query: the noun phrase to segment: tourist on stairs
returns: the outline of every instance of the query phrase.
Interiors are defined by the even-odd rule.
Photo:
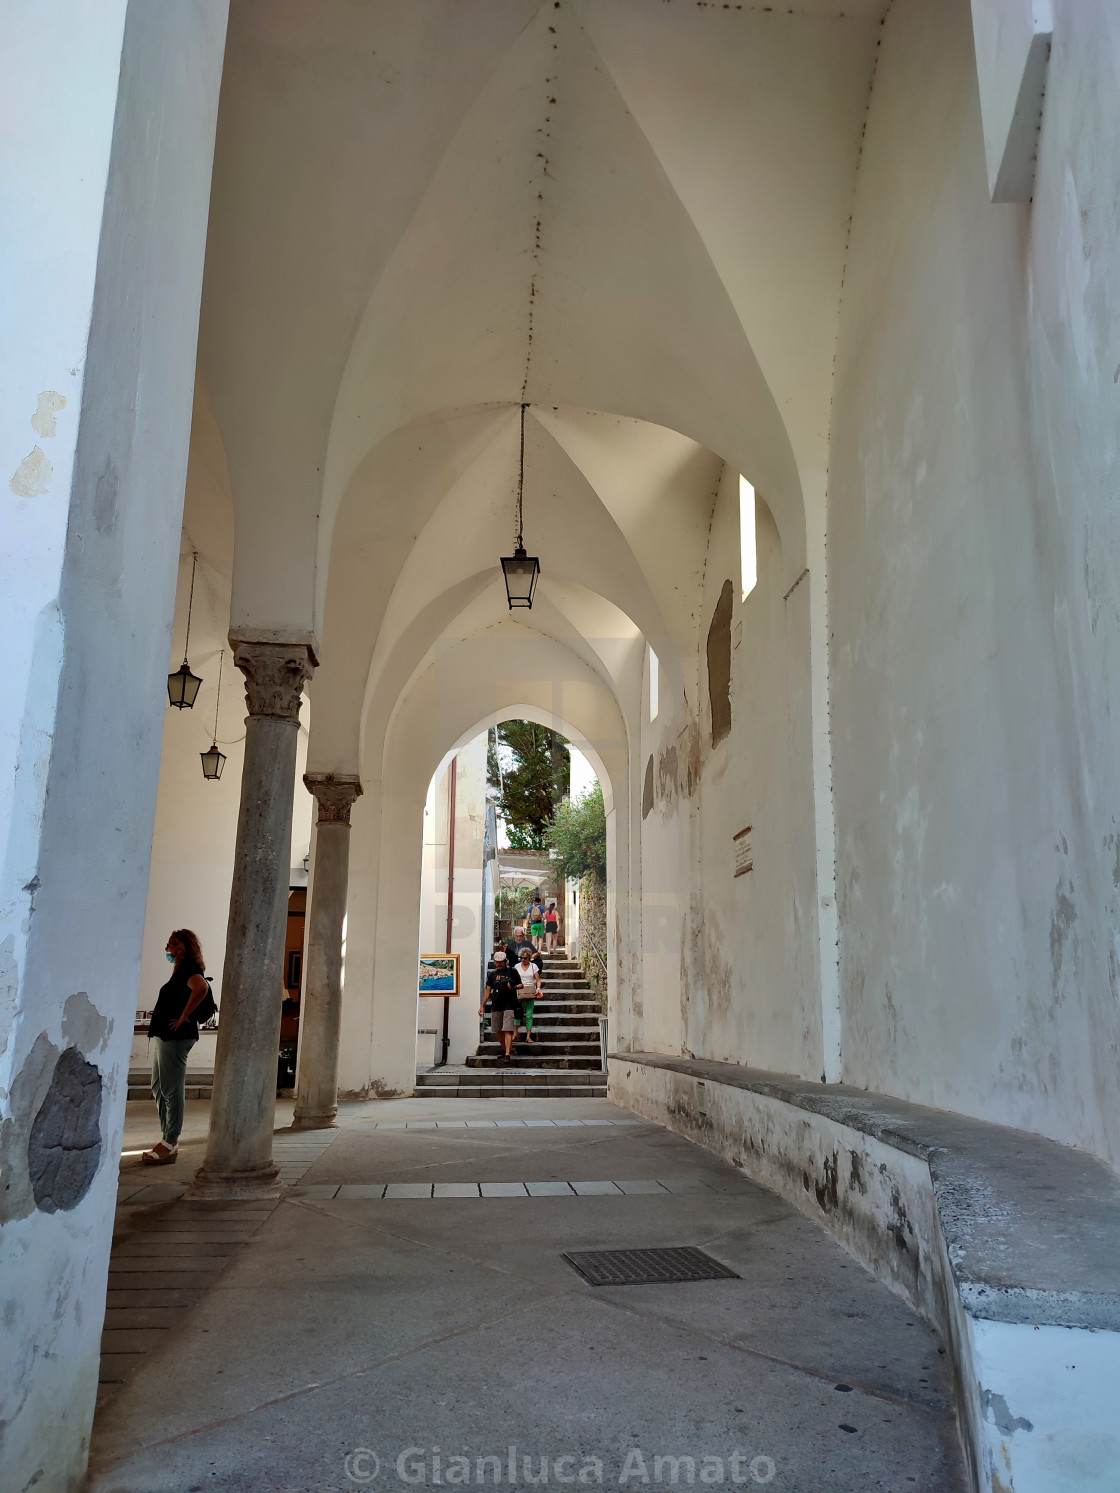
[[[524,1012],[525,1039],[527,1043],[533,1044],[532,1032],[535,1001],[541,991],[541,979],[539,970],[533,961],[531,948],[527,944],[521,948],[519,961],[515,972],[519,983],[520,1002]]]
[[[491,1035],[500,1042],[505,1064],[510,1063],[516,1025],[517,994],[519,983],[506,966],[506,955],[504,949],[495,949],[493,957],[494,967],[488,971],[486,988],[483,1001],[479,1008],[479,1017],[483,1015],[487,1002],[491,1009]]]
[[[540,953],[544,940],[545,932],[544,911],[537,893],[529,912],[529,920],[531,940],[535,949]]]
[[[559,916],[556,903],[550,902],[545,913],[545,920],[544,924],[546,944],[546,952],[553,953],[557,951],[557,943],[559,931]]]

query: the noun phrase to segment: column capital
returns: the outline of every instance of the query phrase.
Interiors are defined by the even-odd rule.
[[[250,716],[269,717],[298,723],[304,685],[313,673],[317,660],[309,644],[260,640],[238,639],[231,635],[234,663],[246,677],[246,695]]]
[[[304,774],[304,783],[308,790],[315,797],[318,807],[318,823],[340,823],[349,825],[351,808],[354,802],[363,792],[359,777],[355,775],[324,773]]]

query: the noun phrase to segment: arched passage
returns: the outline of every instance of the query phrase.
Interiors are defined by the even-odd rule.
[[[454,644],[412,679],[389,723],[379,760],[362,763],[366,794],[354,810],[342,1042],[338,1080],[342,1092],[408,1092],[415,1075],[415,960],[418,946],[423,813],[429,782],[452,751],[501,719],[523,718],[551,725],[578,745],[592,762],[608,796],[608,847],[614,927],[625,926],[630,901],[629,754],[627,724],[615,698],[600,676],[558,641],[522,631],[522,636],[506,634]],[[626,978],[612,949],[620,1007]]]

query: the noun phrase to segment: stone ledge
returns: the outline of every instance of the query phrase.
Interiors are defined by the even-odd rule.
[[[633,1062],[756,1093],[823,1117],[925,1162],[929,1167],[939,1220],[954,1278],[973,1315],[999,1321],[1120,1331],[1120,1179],[1099,1159],[1032,1134],[844,1086],[827,1086],[731,1064],[645,1054],[611,1055],[611,1062]]]
[[[983,1492],[1054,1493],[1054,1457],[1076,1460],[1087,1446],[1101,1471],[1083,1486],[1102,1490],[1120,1485],[1120,1440],[1114,1431],[1120,1377],[1120,1179],[1095,1157],[1024,1132],[840,1085],[827,1086],[727,1063],[646,1053],[609,1056],[609,1098],[717,1152],[821,1224],[851,1253],[940,1330],[952,1358],[963,1438],[975,1486]]]

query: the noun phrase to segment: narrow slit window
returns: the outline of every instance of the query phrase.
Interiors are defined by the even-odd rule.
[[[659,662],[655,652],[649,647],[649,717],[650,723],[657,718],[659,707]]]
[[[744,476],[740,476],[740,532],[741,554],[741,595],[744,601],[753,590],[757,582],[756,519],[755,489]]]

